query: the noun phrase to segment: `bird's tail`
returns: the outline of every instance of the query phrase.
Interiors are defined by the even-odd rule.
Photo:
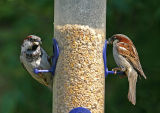
[[[130,102],[134,105],[136,104],[136,84],[138,75],[137,72],[130,72],[128,75],[129,89],[128,94],[128,98]]]

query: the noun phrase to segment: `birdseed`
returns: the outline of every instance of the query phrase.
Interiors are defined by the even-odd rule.
[[[55,29],[55,37],[58,42],[60,51],[60,55],[58,60],[54,79],[53,88],[53,97],[54,101],[53,108],[54,113],[68,113],[74,108],[79,107],[83,107],[88,109],[93,113],[104,113],[104,108],[105,78],[104,74],[103,53],[103,49],[105,38],[104,34],[106,34],[100,30],[91,28],[89,26],[79,25],[74,25],[66,24],[68,25],[60,26],[56,26]]]

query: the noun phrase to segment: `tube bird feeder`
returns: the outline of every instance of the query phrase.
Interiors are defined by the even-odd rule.
[[[103,57],[103,47],[105,42],[106,26],[106,0],[55,0],[54,5],[54,37],[57,41],[59,46],[59,56],[55,72],[53,86],[53,113],[80,113],[78,112],[85,113],[104,113],[105,83],[105,76]]]

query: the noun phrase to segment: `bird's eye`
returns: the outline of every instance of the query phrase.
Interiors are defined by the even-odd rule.
[[[33,38],[29,38],[29,41],[33,42],[35,40]]]
[[[113,37],[113,41],[114,41],[118,38],[115,37]]]
[[[29,38],[29,41],[33,41],[33,39],[31,38]]]

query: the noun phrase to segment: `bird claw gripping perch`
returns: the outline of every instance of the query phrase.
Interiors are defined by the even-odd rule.
[[[120,71],[121,72],[110,71],[108,70],[107,63],[107,54],[106,56],[107,50],[107,41],[106,39],[103,49],[103,53],[104,65],[105,73],[105,77],[107,77],[109,73],[110,74],[115,74],[120,75],[124,75],[124,72]]]
[[[53,38],[53,50],[54,56],[52,58],[52,65],[51,69],[47,70],[40,70],[35,68],[34,71],[35,74],[42,73],[46,73],[51,72],[54,77],[57,61],[59,56],[59,49],[58,44],[56,40],[56,39]]]

